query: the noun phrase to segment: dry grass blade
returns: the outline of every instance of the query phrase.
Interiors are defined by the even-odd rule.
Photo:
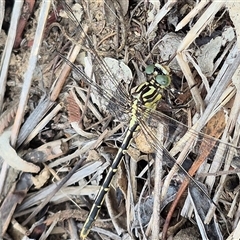
[[[29,95],[29,93],[32,81],[34,71],[37,63],[38,57],[37,53],[39,52],[40,44],[41,46],[44,30],[44,29],[47,18],[51,3],[50,1],[46,1],[48,2],[43,2],[39,16],[38,27],[37,27],[34,41],[29,60],[28,68],[25,75],[24,85],[23,86],[19,103],[19,106],[15,120],[12,130],[11,139],[11,143],[14,147],[17,141],[17,138],[22,121],[25,111],[25,109]]]
[[[157,25],[163,18],[171,9],[177,2],[176,0],[174,1],[170,0],[166,2],[164,6],[163,6],[155,17],[155,19],[154,19],[149,27],[147,32],[146,35],[149,36]]]
[[[0,209],[1,223],[3,223],[1,226],[1,233],[3,236],[5,232],[9,226],[9,224],[14,213],[15,209],[17,206],[17,204],[20,204],[26,196],[26,194],[32,185],[31,176],[29,173],[23,173],[22,175],[22,179],[17,183],[13,184],[10,190],[1,205]]]
[[[39,166],[36,165],[32,163],[26,161],[19,157],[17,153],[12,147],[10,144],[10,141],[11,129],[7,129],[9,130],[5,130],[0,136],[0,156],[3,160],[7,162],[9,166],[13,167],[15,169],[19,170],[19,171],[36,173],[40,170]]]
[[[4,18],[5,7],[5,3],[6,2],[2,1],[0,3],[0,29],[2,29],[2,25]]]
[[[2,111],[2,108],[4,100],[4,95],[6,88],[6,83],[9,65],[15,38],[18,21],[19,18],[21,13],[21,9],[24,1],[20,0],[22,1],[17,1],[14,5],[14,7],[10,26],[12,31],[11,30],[9,34],[6,43],[4,43],[4,50],[1,58],[0,69],[0,88],[1,92],[0,97],[0,111]],[[1,11],[3,11],[3,8],[1,8]],[[3,5],[2,1],[0,4]],[[1,27],[3,26],[1,25],[0,25]]]
[[[154,198],[153,210],[152,223],[155,223],[153,224],[152,225],[152,237],[153,239],[157,239],[159,237],[160,231],[160,215],[161,209],[160,211],[161,205],[161,188],[162,170],[163,156],[163,152],[158,152],[156,156],[155,165],[155,170],[157,174],[155,176]],[[160,123],[158,129],[157,137],[162,144],[163,144],[164,129],[162,125]],[[156,222],[156,226],[155,224]]]

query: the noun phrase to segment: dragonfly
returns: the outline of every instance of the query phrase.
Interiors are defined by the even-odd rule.
[[[202,143],[210,147],[211,154],[206,155],[206,161],[212,160],[212,155],[225,156],[227,151],[235,155],[239,154],[239,148],[235,147],[234,145],[223,143],[218,139],[200,132],[188,127],[182,123],[157,110],[157,105],[162,99],[166,92],[170,92],[170,87],[172,80],[170,69],[166,66],[157,63],[146,66],[146,73],[148,80],[136,86],[132,92],[127,91],[123,83],[119,81],[109,68],[105,61],[95,48],[92,40],[85,30],[68,5],[62,2],[64,9],[67,13],[78,32],[81,32],[81,37],[67,37],[77,44],[81,40],[84,46],[92,55],[92,63],[95,68],[94,73],[90,76],[86,74],[83,70],[66,59],[63,55],[59,54],[72,68],[75,73],[87,84],[109,103],[109,110],[111,114],[117,118],[121,115],[127,116],[128,120],[128,127],[124,138],[103,182],[98,194],[80,233],[81,239],[85,239],[88,235],[91,229],[93,223],[97,218],[104,200],[104,198],[110,187],[112,180],[125,153],[131,144],[134,135],[141,129],[152,147],[153,147],[156,153],[163,153],[164,158],[176,165],[183,171],[185,176],[189,179],[208,197],[207,189],[206,191],[176,160],[176,154],[169,152],[153,131],[149,127],[151,121],[161,122],[165,129],[174,129],[175,136],[185,136],[194,138],[192,150],[193,153],[195,148],[199,150],[198,155],[202,155],[203,151],[200,147]],[[112,85],[116,87],[114,91],[103,83],[101,85],[101,79],[106,78],[110,80]],[[166,139],[171,137],[171,133],[164,135]],[[98,75],[99,84],[94,80]],[[61,31],[66,35],[65,29]]]

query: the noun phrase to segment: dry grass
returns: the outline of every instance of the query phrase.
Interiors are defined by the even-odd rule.
[[[79,4],[68,4],[84,27],[83,31],[63,12],[68,10],[62,2],[38,1],[28,0],[22,11],[22,1],[16,1],[14,6],[0,7],[0,22],[5,27],[0,36],[1,69],[0,86],[0,131],[1,183],[0,232],[3,239],[21,239],[25,236],[35,239],[79,239],[79,233],[91,207],[93,198],[99,189],[106,170],[111,163],[124,136],[128,109],[124,108],[130,99],[122,99],[117,83],[127,92],[147,79],[142,70],[150,63],[162,62],[170,67],[174,90],[163,96],[161,111],[152,112],[152,118],[142,124],[143,138],[133,141],[113,181],[99,217],[109,220],[97,220],[88,239],[96,239],[97,233],[104,239],[153,239],[165,239],[172,236],[176,239],[190,238],[195,239],[240,239],[239,224],[238,157],[239,127],[239,56],[238,3],[224,4],[224,1],[192,1],[192,5],[184,1],[166,1],[165,5],[158,5],[160,1],[130,1],[121,1],[120,5],[113,1],[83,1]],[[104,73],[109,74],[101,63],[104,57],[123,60],[130,68],[116,69],[114,83],[107,78],[99,78]],[[188,173],[196,180],[185,190],[189,184],[189,178],[178,170],[188,156],[195,161]],[[89,80],[73,73],[71,62],[84,66]],[[155,133],[146,124],[156,125],[163,122],[161,133]],[[177,165],[165,163],[167,158],[176,160]],[[92,46],[86,43],[85,32],[92,41]],[[111,114],[117,118],[114,122],[108,111],[110,102]],[[152,149],[158,150],[156,156],[151,153]],[[146,138],[151,147],[146,150]],[[172,102],[173,108],[169,107],[168,100]],[[109,72],[115,72],[112,65]],[[88,55],[88,63],[83,57]],[[103,88],[97,89],[98,84]],[[94,57],[97,52],[99,58]]]

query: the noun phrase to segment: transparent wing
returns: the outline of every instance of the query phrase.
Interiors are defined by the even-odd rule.
[[[223,169],[226,157],[230,155],[233,157],[239,156],[240,152],[240,148],[232,144],[219,139],[222,135],[226,126],[224,113],[220,111],[217,115],[210,119],[204,130],[210,134],[205,134],[194,129],[195,127],[190,128],[184,124],[158,111],[151,109],[143,109],[141,110],[145,113],[144,117],[141,115],[138,116],[140,124],[146,136],[153,147],[157,151],[167,151],[166,147],[170,153],[166,154],[166,157],[172,162],[172,166],[176,162],[176,158],[186,147],[186,156],[192,154],[195,160],[200,157],[204,157],[204,163],[209,164],[212,168],[209,172],[213,173],[221,169]],[[152,131],[153,130],[149,128],[155,125],[156,131],[158,123],[162,124],[164,127],[164,138],[166,149],[156,136],[157,133]],[[232,141],[231,137],[228,141]]]
[[[227,122],[224,118],[224,112],[219,110],[219,114],[216,114],[215,119],[213,117],[209,122],[205,128],[205,132],[209,132],[208,134],[198,131],[196,131],[194,126],[191,128],[179,121],[159,111],[152,109],[146,109],[143,105],[140,110],[146,114],[144,116],[140,115],[138,117],[141,122],[146,121],[149,126],[153,126],[156,125],[157,120],[161,120],[161,122],[165,127],[169,129],[169,132],[179,138],[181,138],[187,131],[189,135],[194,136],[195,140],[195,146],[204,143],[208,144],[212,142],[216,143],[220,143],[232,151],[234,151],[235,155],[239,155],[240,148],[230,143],[219,140],[223,132]],[[217,131],[213,132],[208,128],[215,127],[210,124],[214,124],[214,120],[217,122],[219,129],[212,129]],[[223,151],[227,151],[225,150],[220,146],[218,147]],[[172,141],[176,141],[173,138]],[[229,141],[231,140],[229,137]]]
[[[109,109],[116,113],[114,106],[118,106],[118,111],[128,112],[131,101],[128,93],[121,77],[122,73],[127,70],[120,70],[114,74],[111,72],[109,65],[97,52],[92,41],[87,34],[81,24],[75,16],[70,7],[66,3],[62,1],[63,6],[68,16],[72,23],[76,33],[81,33],[73,37],[69,37],[64,29],[65,35],[72,41],[77,44],[83,40],[85,49],[92,54],[91,64],[93,69],[92,70],[92,74],[86,74],[82,69],[77,67],[73,64],[68,61],[68,63],[73,69],[76,74],[84,81],[88,84],[95,89],[98,94],[109,102]],[[60,54],[62,58],[67,59],[62,55]],[[120,61],[118,64],[121,65]]]
[[[86,73],[80,68],[68,60],[65,56],[60,53],[58,53],[61,57],[72,69],[80,78],[92,88],[93,93],[94,97],[98,96],[103,99],[105,100],[103,104],[107,102],[107,106],[106,107],[112,114],[120,119],[121,119],[122,115],[120,114],[125,114],[129,112],[129,108],[131,107],[131,101],[129,97],[130,96],[126,97],[123,95],[121,95],[122,90],[121,89],[123,88],[120,83],[117,87],[114,80],[112,85],[108,83],[110,87],[103,84],[100,85],[93,80],[92,78],[88,77]],[[112,78],[108,78],[110,82]]]

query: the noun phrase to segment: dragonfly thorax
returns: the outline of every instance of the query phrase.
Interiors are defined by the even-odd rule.
[[[157,83],[153,80],[149,81],[148,81],[141,84],[136,88],[134,93],[132,95],[133,99],[137,101],[134,101],[137,106],[144,106],[147,108],[151,109],[155,109],[157,104],[161,98],[162,96],[162,89],[159,84],[155,84]]]

